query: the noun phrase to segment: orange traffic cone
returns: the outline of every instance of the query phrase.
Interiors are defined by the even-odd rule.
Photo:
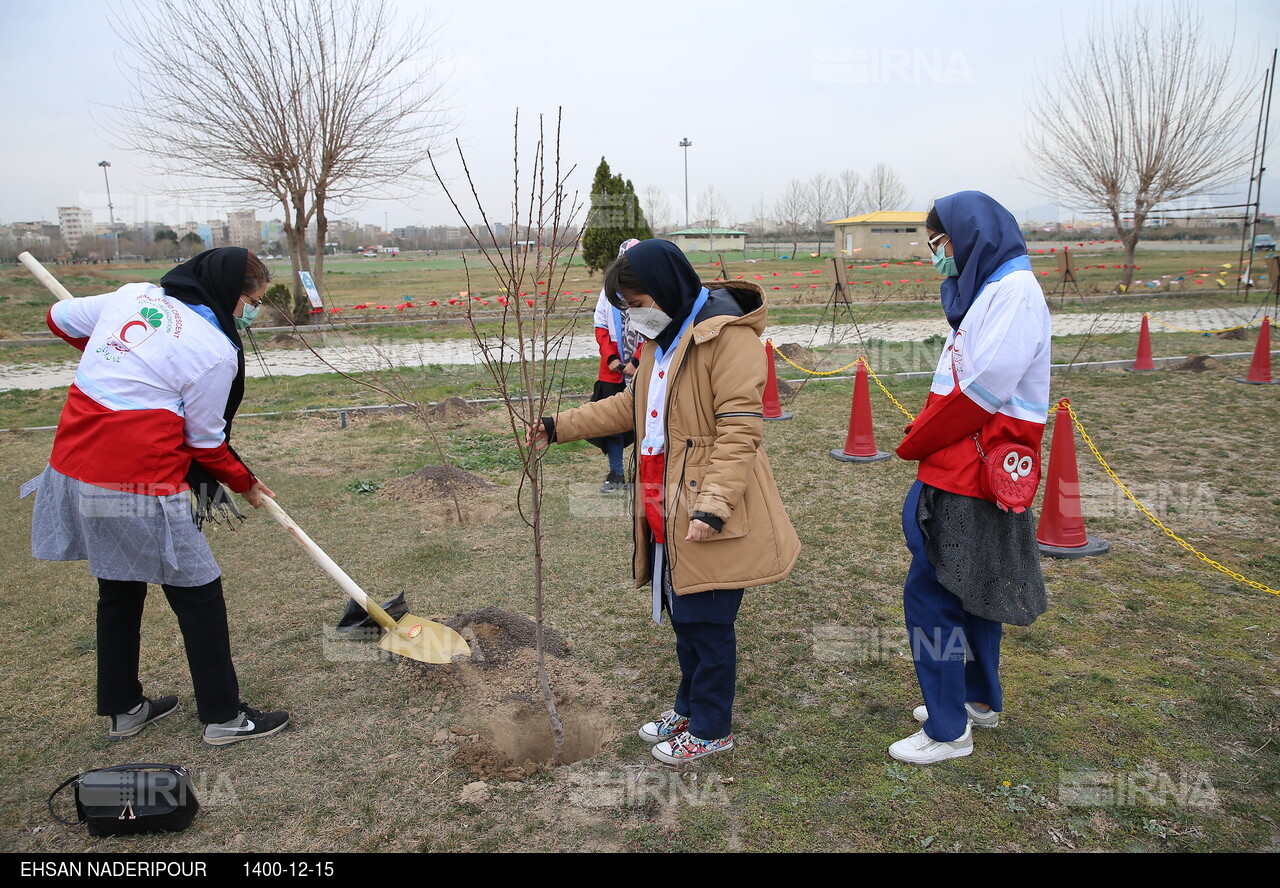
[[[792,414],[783,412],[780,405],[776,378],[774,350],[770,340],[765,343],[767,363],[767,379],[762,398],[763,404],[763,416],[765,420],[779,421],[793,418]]]
[[[1145,313],[1142,317],[1141,326],[1136,359],[1131,369],[1135,371],[1152,371],[1156,369],[1153,362],[1148,317]]]
[[[1280,382],[1272,379],[1271,368],[1269,317],[1264,316],[1255,348],[1250,369],[1245,378],[1237,378],[1237,382],[1260,385],[1276,384]]]
[[[1041,513],[1036,536],[1041,555],[1063,558],[1077,558],[1104,554],[1110,550],[1110,543],[1089,535],[1084,531],[1074,439],[1074,429],[1069,410],[1069,401],[1064,398],[1058,404],[1056,414]]]
[[[868,372],[864,358],[859,358],[857,367],[848,433],[844,449],[830,451],[830,456],[840,461],[855,462],[869,462],[888,459],[890,454],[877,449],[874,438],[870,400],[869,395]]]

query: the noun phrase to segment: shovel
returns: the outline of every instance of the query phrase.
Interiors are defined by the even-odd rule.
[[[397,621],[370,598],[287,514],[273,499],[264,495],[260,499],[267,512],[293,536],[308,553],[376,623],[387,631],[377,645],[382,650],[425,663],[442,664],[450,663],[454,657],[471,653],[468,644],[456,631],[440,623],[427,620],[412,614],[406,614]]]

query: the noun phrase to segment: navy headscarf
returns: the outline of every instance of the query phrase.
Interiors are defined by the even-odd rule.
[[[646,293],[654,299],[658,307],[673,320],[653,341],[665,351],[676,337],[703,289],[702,281],[682,250],[670,241],[659,239],[649,239],[629,247],[625,255],[644,284]]]
[[[211,310],[221,330],[236,347],[238,360],[237,374],[232,383],[224,411],[225,433],[229,449],[231,422],[243,398],[245,383],[245,366],[242,343],[233,315],[242,293],[248,261],[248,252],[245,248],[227,247],[205,251],[166,273],[160,282],[166,296],[193,305],[204,306]],[[227,493],[210,473],[193,460],[186,478],[197,498],[196,519],[198,524],[212,517],[219,518],[242,517]]]
[[[941,286],[941,300],[949,325],[956,330],[982,288],[1000,268],[1014,258],[1026,259],[1026,243],[1019,226],[1011,213],[988,195],[977,191],[964,191],[937,199],[934,208],[945,233],[950,237],[959,277],[946,277]]]

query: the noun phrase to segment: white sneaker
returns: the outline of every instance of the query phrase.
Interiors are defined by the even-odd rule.
[[[978,727],[993,728],[998,726],[1000,713],[993,710],[979,710],[971,704],[966,702],[965,707],[970,722]],[[922,724],[929,719],[926,705],[916,706],[912,713],[913,719]]]
[[[890,756],[898,760],[921,765],[930,764],[969,755],[973,750],[971,725],[966,725],[965,733],[955,740],[948,742],[934,740],[922,730],[891,745],[888,750]]]
[[[654,720],[643,725],[638,730],[638,735],[647,742],[653,744],[672,739],[687,729],[689,722],[688,717],[679,715],[673,710],[668,710]]]

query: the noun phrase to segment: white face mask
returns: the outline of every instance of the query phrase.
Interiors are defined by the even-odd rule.
[[[672,319],[657,307],[645,307],[641,308],[629,308],[628,317],[633,328],[647,339],[653,340],[668,326],[672,323]]]

